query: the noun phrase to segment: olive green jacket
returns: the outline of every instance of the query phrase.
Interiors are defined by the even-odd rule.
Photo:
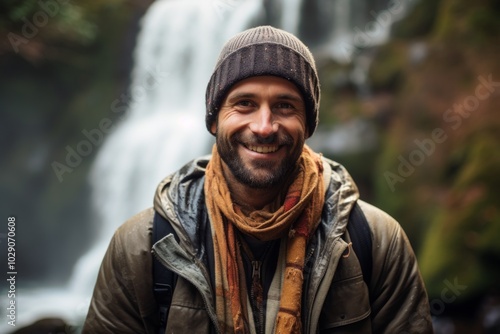
[[[322,219],[308,246],[307,252],[310,256],[304,271],[302,314],[303,333],[433,333],[427,296],[414,254],[406,236],[398,223],[384,212],[358,199],[358,191],[351,178],[341,165],[324,158],[326,193]],[[214,294],[211,284],[207,252],[211,251],[206,241],[210,226],[204,200],[203,185],[205,169],[209,156],[194,161],[160,182],[153,207],[131,218],[117,230],[104,257],[98,276],[83,333],[157,333],[159,324],[157,307],[152,289],[152,251],[159,261],[178,275],[167,322],[166,333],[219,333],[214,306]],[[365,284],[358,260],[352,249],[346,228],[351,208],[357,200],[368,221],[372,235],[372,250],[373,268],[369,287]],[[170,222],[179,238],[178,243],[171,234],[152,245],[151,236],[154,209]]]

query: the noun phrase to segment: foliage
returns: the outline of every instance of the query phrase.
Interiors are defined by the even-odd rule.
[[[497,146],[500,141],[500,125],[496,109],[500,101],[500,87],[495,86],[494,91],[483,99],[476,98],[478,87],[484,79],[491,77],[494,82],[500,82],[500,67],[498,63],[500,29],[498,29],[500,10],[497,1],[480,1],[473,4],[465,1],[440,1],[436,9],[439,15],[428,14],[436,19],[432,24],[420,14],[411,15],[395,29],[413,27],[409,30],[397,32],[395,39],[377,51],[369,77],[380,90],[395,93],[393,108],[394,114],[384,131],[384,145],[377,164],[376,189],[377,204],[391,213],[401,222],[417,250],[422,273],[427,285],[430,298],[440,298],[446,282],[456,280],[468,288],[457,296],[456,305],[481,298],[488,293],[497,292],[496,283],[500,278],[499,262],[500,214],[498,210],[500,199],[498,194],[500,162]],[[414,142],[432,139],[434,129],[443,129],[444,142],[434,142],[434,147],[414,169],[391,189],[385,176],[388,170],[396,174],[402,158],[407,159],[420,148]],[[459,111],[457,107],[475,99],[479,102],[468,112]],[[398,73],[400,86],[394,90],[390,73]],[[416,45],[422,53],[418,59],[413,56]],[[427,1],[423,1],[421,6],[433,6]]]

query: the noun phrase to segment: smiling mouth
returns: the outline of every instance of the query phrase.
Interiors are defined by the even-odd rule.
[[[279,146],[278,145],[266,146],[247,145],[245,145],[245,146],[245,147],[254,152],[266,154],[268,153],[272,153],[276,152],[279,148]]]

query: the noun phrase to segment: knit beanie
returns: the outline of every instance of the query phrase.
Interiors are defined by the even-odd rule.
[[[319,81],[313,56],[307,47],[294,35],[285,31],[269,26],[260,26],[239,33],[226,42],[222,49],[217,61],[214,72],[211,77],[206,90],[206,127],[211,133],[211,127],[216,118],[223,100],[233,85],[242,80],[250,77],[268,75],[277,76],[293,82],[301,92],[305,103],[308,133],[310,137],[315,130],[318,122],[318,114],[320,95]]]

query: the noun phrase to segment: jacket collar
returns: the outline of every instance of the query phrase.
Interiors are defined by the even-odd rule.
[[[158,213],[171,222],[182,243],[189,247],[193,253],[199,255],[205,234],[203,233],[208,226],[208,216],[206,211],[204,194],[203,189],[205,170],[211,155],[206,155],[190,162],[176,172],[166,177],[158,186],[154,200],[154,208]],[[343,166],[327,158],[323,158],[325,187],[326,191],[325,200],[320,227],[325,237],[334,239],[342,235],[345,231],[351,209],[354,204],[359,197],[359,192],[352,178]]]

